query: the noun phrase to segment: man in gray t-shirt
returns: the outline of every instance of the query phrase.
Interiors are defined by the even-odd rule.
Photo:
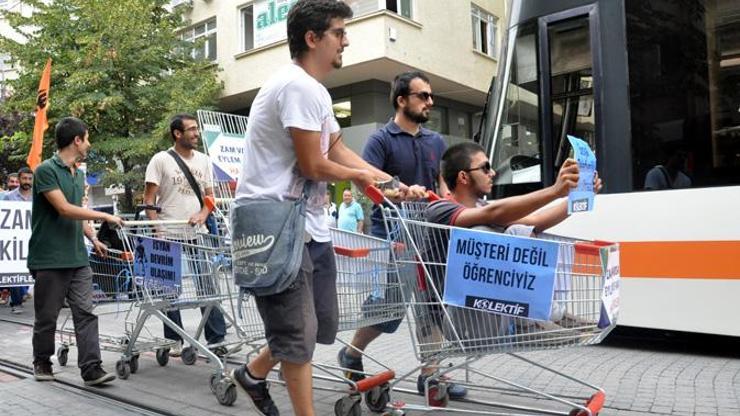
[[[202,232],[206,232],[205,224],[209,214],[208,208],[201,204],[186,176],[169,151],[163,151],[154,155],[147,167],[145,178],[145,187],[144,202],[147,207],[147,217],[151,220],[187,220],[193,226],[200,227]],[[175,145],[171,148],[183,161],[197,183],[202,197],[213,195],[212,175],[210,163],[206,155],[196,150],[200,137],[196,118],[187,114],[178,114],[171,119],[170,132]],[[214,308],[209,315],[204,328],[205,338],[217,355],[226,355],[227,349],[220,344],[224,342],[226,330],[224,317],[220,310]],[[176,346],[170,350],[170,355],[179,357],[182,347],[182,337],[165,323],[164,328],[165,338],[177,341]],[[193,274],[197,275],[201,262],[194,259],[195,253],[188,253],[188,257],[192,259],[187,266]],[[180,310],[170,310],[166,314],[177,326],[182,327]],[[205,276],[198,282],[202,285],[207,281]],[[160,207],[160,212],[149,207]],[[185,249],[194,250],[189,245]]]

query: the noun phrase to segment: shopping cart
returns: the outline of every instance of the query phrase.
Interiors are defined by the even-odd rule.
[[[338,331],[352,331],[362,328],[399,319],[405,315],[405,306],[401,293],[401,286],[391,252],[393,247],[389,241],[363,234],[331,228],[330,233],[334,248],[337,273]],[[361,414],[362,395],[364,394],[365,404],[371,411],[378,412],[385,410],[390,399],[390,381],[395,378],[395,371],[379,359],[368,354],[337,338],[347,349],[353,348],[379,367],[380,371],[373,373],[359,373],[354,370],[317,362],[313,363],[314,368],[328,376],[317,378],[345,384],[350,389],[337,391],[348,393],[335,402],[335,415],[342,416]]]
[[[137,312],[136,304],[141,294],[140,288],[130,271],[130,266],[133,258],[129,252],[108,249],[106,255],[99,255],[92,248],[88,246],[90,267],[92,272],[92,299],[96,314],[99,318],[101,328],[99,340],[101,350],[116,352],[122,352],[129,349],[130,335],[125,329],[124,322]],[[66,366],[70,346],[74,346],[76,341],[71,312],[65,316],[60,326],[58,333],[60,344],[56,354],[60,366]],[[138,362],[139,354],[144,351],[153,351],[157,349],[170,346],[173,342],[162,338],[158,338],[148,335],[139,337],[137,345],[131,352],[129,356],[129,366],[130,372],[135,373],[138,369]],[[113,320],[116,329],[110,329],[109,318]]]
[[[615,315],[606,320],[602,309],[605,283],[609,277],[602,257],[603,249],[616,254],[618,247],[609,243],[590,243],[557,236],[537,236],[557,243],[557,264],[554,275],[551,317],[557,322],[537,320],[447,304],[443,296],[448,264],[447,251],[451,233],[456,227],[427,223],[423,217],[424,203],[406,203],[399,206],[384,198],[381,191],[371,188],[366,192],[376,204],[384,204],[383,214],[389,235],[394,243],[405,250],[392,250],[401,278],[405,283],[403,292],[410,312],[409,326],[416,356],[422,364],[394,381],[394,385],[424,367],[436,366],[440,371],[425,381],[426,406],[401,404],[391,405],[392,411],[409,410],[427,411],[432,409],[481,414],[503,414],[493,408],[514,409],[538,414],[595,415],[601,410],[606,396],[603,389],[525,358],[520,352],[595,344],[601,341],[616,325]],[[547,393],[477,369],[473,364],[485,355],[503,353],[594,391],[583,404],[577,403],[570,398]],[[495,391],[490,382],[501,383],[518,392],[552,400],[566,407],[565,411],[474,399],[466,400],[491,407],[482,411],[448,407],[447,378],[454,370],[465,370],[467,377],[463,384],[472,389],[488,392]],[[469,382],[472,375],[476,383]]]
[[[401,293],[401,283],[391,256],[392,245],[388,241],[370,236],[336,229],[329,229],[334,249],[337,272],[336,282],[338,309],[338,331],[349,331],[402,318],[405,314],[405,306]],[[313,367],[320,373],[313,376],[320,380],[347,385],[348,389],[328,389],[346,394],[335,403],[335,415],[340,416],[361,414],[362,394],[368,407],[371,411],[383,411],[388,405],[390,388],[389,383],[395,376],[395,372],[376,358],[357,350],[382,369],[376,373],[361,373],[362,380],[353,380],[356,371],[325,363],[313,362]],[[264,344],[264,327],[253,297],[249,291],[237,287],[238,296],[233,314],[237,319],[237,333],[245,343],[253,345],[253,352],[259,351]],[[226,216],[220,208],[226,201],[206,197],[205,202],[218,218]],[[347,348],[355,348],[340,339],[336,339]],[[228,221],[220,221],[227,225],[226,230],[230,236]]]
[[[227,341],[213,345],[207,345],[199,340],[204,331],[208,317],[213,310],[219,310],[226,320],[235,325],[234,319],[224,308],[235,294],[230,288],[229,251],[223,237],[209,234],[199,228],[189,225],[187,221],[128,221],[119,231],[127,251],[133,254],[133,260],[129,262],[130,272],[136,282],[140,282],[141,298],[139,312],[130,324],[130,341],[116,367],[119,377],[126,379],[131,372],[130,364],[138,343],[138,338],[150,317],[155,317],[179,335],[189,345],[182,350],[181,359],[187,366],[195,363],[200,352],[216,368],[208,381],[220,404],[232,405],[236,398],[235,384],[226,374],[225,364],[211,349],[222,346],[229,348],[239,348],[240,342]],[[202,316],[195,332],[191,335],[166,316],[168,310],[202,309]],[[166,365],[170,347],[162,347],[157,350],[157,360],[160,365]]]

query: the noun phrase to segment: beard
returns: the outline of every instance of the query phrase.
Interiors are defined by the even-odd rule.
[[[476,197],[480,199],[486,197],[490,191],[489,185],[490,180],[487,176],[485,180],[488,183],[484,183],[483,181],[471,176],[473,189],[475,190]],[[488,192],[482,190],[487,187],[489,190]]]
[[[409,119],[417,123],[421,124],[427,122],[429,119],[429,117],[425,115],[421,112],[416,113],[411,111],[408,107],[403,109],[403,114]]]
[[[189,140],[181,140],[180,143],[181,146],[186,149],[192,150],[196,150],[197,148],[197,144],[195,144],[188,139]]]
[[[21,190],[26,191],[30,190],[32,187],[32,185],[28,184],[21,184],[20,187]]]
[[[332,65],[334,69],[341,69],[343,65],[342,57],[340,56],[339,56],[332,61]]]

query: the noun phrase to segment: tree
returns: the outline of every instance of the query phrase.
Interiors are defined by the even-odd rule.
[[[166,8],[168,0],[131,0],[114,2],[95,0],[55,0],[47,4],[38,0],[26,0],[35,12],[29,17],[9,11],[2,12],[10,26],[26,38],[23,43],[0,35],[0,51],[6,53],[19,70],[19,78],[8,83],[12,93],[0,110],[4,113],[28,111],[34,107],[40,74],[48,57],[53,58],[48,118],[50,127],[45,137],[44,157],[49,157],[54,149],[53,127],[59,118],[70,115],[80,118],[90,126],[90,138],[93,149],[87,160],[89,172],[105,172],[103,185],[122,184],[126,191],[122,209],[129,211],[133,208],[134,193],[143,188],[145,166],[156,151],[171,145],[168,129],[168,119],[176,113],[214,107],[223,84],[217,79],[216,66],[209,62],[190,57],[193,44],[183,41],[178,33],[186,24],[179,9],[171,11]],[[16,140],[23,142],[24,150],[28,149],[33,120],[25,122]]]

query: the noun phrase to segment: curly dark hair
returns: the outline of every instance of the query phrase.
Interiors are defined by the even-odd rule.
[[[325,31],[329,29],[331,20],[335,18],[340,18],[347,19],[353,17],[353,11],[347,4],[342,1],[334,0],[300,0],[292,6],[288,15],[287,24],[287,32],[290,54],[292,59],[300,58],[304,52],[308,51],[308,46],[305,41],[305,34],[309,31],[313,31],[319,38],[323,37]]]

